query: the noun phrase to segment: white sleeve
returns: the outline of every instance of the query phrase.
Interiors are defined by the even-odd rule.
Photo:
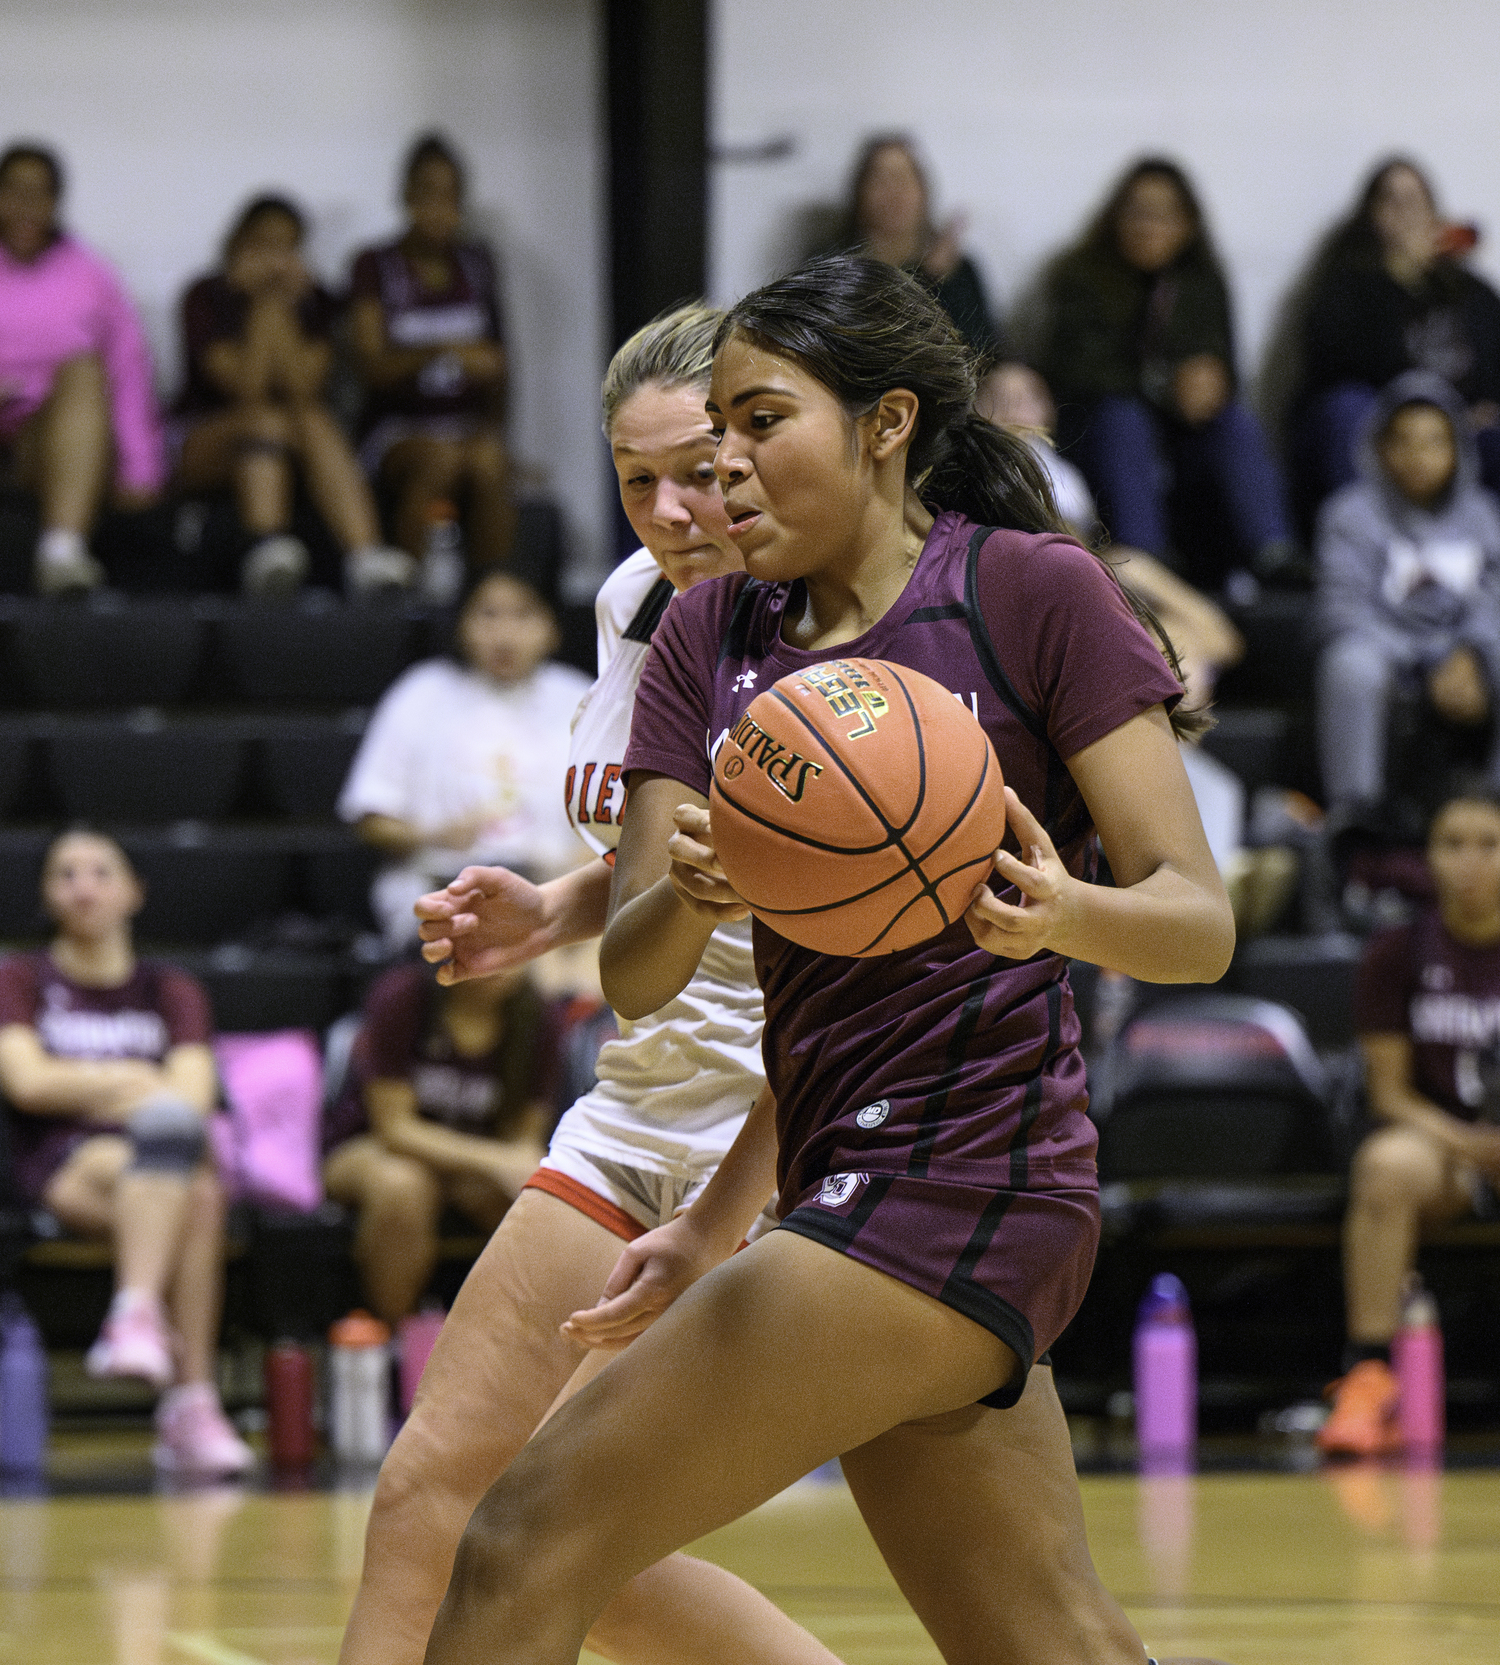
[[[341,792],[336,810],[341,819],[352,823],[371,813],[407,820],[419,820],[419,806],[415,801],[416,759],[426,736],[427,724],[423,721],[428,665],[419,665],[406,672],[385,693],[372,715]]]

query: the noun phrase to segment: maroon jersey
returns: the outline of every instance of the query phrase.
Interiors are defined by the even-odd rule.
[[[1412,1042],[1413,1087],[1443,1109],[1460,1119],[1500,1123],[1500,945],[1476,948],[1457,941],[1444,926],[1436,910],[1427,910],[1408,925],[1376,934],[1367,944],[1357,977],[1354,1017],[1359,1034],[1402,1034]]]
[[[138,960],[128,981],[116,987],[94,987],[75,983],[61,972],[47,950],[12,955],[0,963],[0,1027],[19,1024],[34,1028],[44,1049],[55,1057],[86,1061],[140,1060],[159,1064],[176,1045],[209,1044],[212,1034],[211,1010],[206,992],[196,980],[168,965]],[[80,1141],[107,1130],[97,1122],[69,1116],[33,1115],[10,1112],[10,1129],[17,1182],[24,1195],[37,1200],[50,1176]]]
[[[252,304],[250,295],[230,284],[222,274],[212,274],[196,281],[186,292],[181,303],[182,348],[185,373],[184,386],[172,409],[176,416],[196,416],[229,408],[236,400],[208,375],[205,363],[206,351],[217,342],[239,340],[245,332]],[[295,307],[299,329],[309,341],[329,340],[338,311],[330,294],[316,284],[304,294]]]
[[[1182,690],[1109,574],[1094,557],[1064,537],[979,529],[957,513],[939,515],[907,586],[895,605],[863,636],[832,649],[804,652],[781,641],[780,625],[792,586],[765,584],[737,575],[701,584],[675,598],[656,633],[639,688],[625,769],[655,771],[707,794],[712,753],[755,695],[784,675],[832,657],[868,657],[904,664],[944,684],[973,711],[995,747],[1005,779],[1046,826],[1070,871],[1085,876],[1093,827],[1064,761],[1155,704],[1175,702]],[[963,921],[910,952],[864,960],[826,956],[795,946],[756,920],[753,939],[766,1008],[764,1058],[779,1107],[781,1205],[784,1215],[813,1199],[835,1208],[853,1193],[843,1180],[874,1175],[1018,1192],[1095,1186],[1094,1134],[1088,1119],[1078,1029],[1063,961],[1050,951],[1017,963],[980,950]]]
[[[497,1043],[482,1055],[460,1054],[440,1017],[442,994],[424,965],[395,966],[375,982],[364,1004],[364,1021],[352,1051],[346,1087],[324,1122],[324,1151],[368,1127],[363,1089],[374,1079],[404,1080],[412,1087],[421,1117],[476,1136],[505,1136],[528,1105],[541,1101],[551,1105],[557,1094],[559,1038],[555,1016],[529,981],[519,984],[506,1002]]]

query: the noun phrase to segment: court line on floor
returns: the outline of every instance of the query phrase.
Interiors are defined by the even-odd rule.
[[[165,1638],[168,1645],[204,1665],[267,1665],[267,1662],[221,1644],[212,1637],[199,1634],[168,1633]]]

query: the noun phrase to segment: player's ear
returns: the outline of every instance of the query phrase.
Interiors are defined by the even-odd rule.
[[[869,436],[872,457],[882,461],[894,455],[910,443],[915,434],[919,405],[918,396],[903,387],[886,392],[870,416]]]

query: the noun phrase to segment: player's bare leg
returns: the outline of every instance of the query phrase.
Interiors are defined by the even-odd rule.
[[[579,1367],[579,1348],[557,1334],[563,1318],[595,1301],[619,1255],[620,1239],[563,1202],[536,1189],[520,1195],[466,1280],[427,1366],[413,1410],[382,1467],[366,1540],[362,1580],[340,1654],[341,1665],[418,1665],[465,1526],[485,1490],[515,1457]],[[755,1591],[718,1566],[674,1555],[619,1593],[590,1640],[591,1648],[624,1665],[837,1665],[835,1657]],[[597,1353],[583,1361],[580,1384],[609,1361]]]
[[[903,1423],[957,1413],[959,1420],[1014,1367],[1014,1357],[997,1338],[954,1310],[898,1282],[789,1232],[774,1232],[694,1285],[653,1327],[557,1413],[484,1500],[465,1532],[426,1656],[428,1665],[456,1665],[476,1659],[543,1665],[572,1665],[594,1620],[621,1586],[675,1548],[745,1513],[833,1455],[869,1445]],[[954,1582],[944,1601],[973,1628],[967,1636],[941,1611],[925,1616],[941,1630],[950,1665],[990,1665],[1013,1660],[994,1567],[1003,1558],[1026,1555],[1029,1534],[1053,1548],[1073,1532],[1071,1456],[1050,1437],[1034,1455],[1032,1508],[997,1492],[998,1458],[974,1473],[943,1457],[942,1489],[914,1500],[927,1531],[955,1547],[970,1535],[986,1543],[987,1554],[951,1553]],[[1144,1648],[1125,1624],[1105,1636],[1090,1665],[1144,1665]],[[1045,1633],[1028,1637],[1027,1661],[1078,1665],[1068,1641],[1055,1648]],[[865,1485],[879,1490],[879,1460],[865,1463]],[[1040,1518],[1042,1509],[1062,1510],[1061,1522]]]

